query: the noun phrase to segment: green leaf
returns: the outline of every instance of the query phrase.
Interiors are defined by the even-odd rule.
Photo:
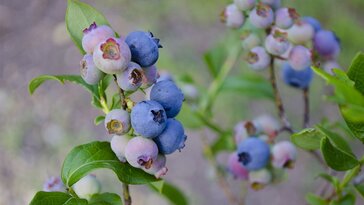
[[[334,132],[332,132],[322,126],[318,125],[316,127],[321,133],[327,137],[334,146],[342,151],[352,155],[355,157],[351,149],[351,148],[347,142],[338,134]]]
[[[335,170],[340,171],[345,171],[351,169],[357,165],[359,163],[357,159],[353,155],[346,152],[334,146],[331,142],[328,137],[323,137],[321,140],[321,151],[324,158],[329,167],[330,167]]]
[[[164,184],[165,182],[164,180],[160,180],[161,181],[152,182],[148,184],[154,189],[152,190],[159,191],[157,192],[162,193]]]
[[[223,44],[221,44],[219,45],[205,53],[203,57],[209,71],[213,78],[216,78],[227,56],[226,51],[225,45]]]
[[[98,25],[109,25],[109,23],[105,17],[93,7],[89,5],[78,0],[68,0],[68,2],[65,19],[67,30],[71,38],[77,47],[78,47],[82,54],[86,54],[82,47],[83,30],[89,27],[94,21]]]
[[[233,151],[236,147],[235,148],[235,143],[233,138],[231,134],[222,134],[212,143],[211,148],[212,154],[215,155],[222,151]]]
[[[364,199],[364,184],[356,184],[358,185],[354,185],[356,191],[360,194],[363,199]]]
[[[53,80],[57,81],[62,84],[66,83],[64,82],[66,81],[80,85],[83,87],[92,94],[98,97],[97,86],[93,86],[88,84],[83,80],[81,76],[77,75],[41,75],[31,80],[29,84],[29,90],[30,94],[33,94],[38,87],[48,80]]]
[[[167,182],[164,182],[162,187],[149,184],[149,187],[153,190],[159,193],[167,199],[171,204],[176,205],[188,205],[188,201],[187,198],[181,190],[171,184]]]
[[[39,193],[38,191],[30,203],[30,205],[88,205],[87,200],[75,198],[68,194],[61,192],[46,192],[40,191]]]
[[[303,149],[308,150],[315,150],[320,148],[320,142],[323,136],[323,134],[316,129],[314,128],[307,128],[297,133],[294,133],[291,137],[291,141],[297,146]]]
[[[364,125],[364,107],[350,104],[348,104],[344,106],[341,106],[341,109],[342,115],[346,117],[346,120],[350,121],[352,123],[363,123]]]
[[[356,199],[354,194],[350,193],[349,193],[343,197],[339,200],[331,201],[330,205],[355,205],[355,201]]]
[[[305,198],[306,198],[307,203],[311,205],[328,205],[328,204],[325,200],[318,196],[311,193],[310,193],[308,194],[307,194]]]
[[[92,205],[122,205],[123,203],[119,195],[118,195],[114,193],[104,193],[100,194],[96,194],[92,195],[91,199],[89,200],[89,204]]]
[[[97,125],[98,125],[104,121],[105,117],[106,116],[101,115],[99,116],[97,116],[94,120],[94,124]]]
[[[267,99],[274,100],[274,97],[273,90],[270,83],[264,78],[258,75],[249,74],[245,74],[241,76],[235,76],[227,77],[222,88],[222,90],[226,91],[230,91],[239,92],[248,97],[263,98]]]
[[[325,173],[321,173],[320,175],[319,173],[319,177],[320,177],[331,183],[332,185],[335,189],[337,192],[340,188],[340,182],[338,178]]]
[[[121,163],[111,149],[109,142],[99,142],[97,141],[75,147],[67,156],[63,164],[61,175],[63,183],[67,186],[70,187],[84,176],[90,172],[96,169],[102,168],[106,168],[110,169],[115,172],[115,173],[121,182],[129,184],[144,184],[152,182],[157,180],[155,177],[144,172],[143,170],[135,168],[131,166],[127,163]]]
[[[359,91],[364,95],[364,53],[358,53],[356,57],[353,60],[350,67],[349,68],[347,75],[355,84],[355,88]]]

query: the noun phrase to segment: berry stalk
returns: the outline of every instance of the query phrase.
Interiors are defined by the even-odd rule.
[[[122,184],[123,190],[123,195],[124,201],[124,205],[130,205],[132,204],[132,200],[129,192],[129,185],[125,183]]]
[[[309,108],[310,110],[309,103],[309,89],[308,87],[304,89],[303,90],[303,95],[304,107],[303,126],[304,128],[308,128],[309,127],[310,113]]]
[[[117,81],[117,77],[114,73],[113,78],[114,76],[114,81],[117,86],[119,89],[118,90],[120,98],[120,101],[122,109],[126,110],[127,108],[127,102],[126,102],[124,90],[120,88],[119,87]]]

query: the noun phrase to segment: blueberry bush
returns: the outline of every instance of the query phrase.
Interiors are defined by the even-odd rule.
[[[297,158],[297,148],[306,151],[325,168],[326,172],[316,174],[326,183],[306,195],[306,203],[313,205],[338,205],[355,204],[357,195],[364,197],[364,176],[361,172],[364,156],[356,156],[348,141],[351,137],[362,143],[364,142],[364,53],[358,53],[345,73],[336,61],[341,53],[340,39],[333,31],[327,30],[313,17],[300,15],[294,8],[284,7],[280,0],[235,0],[224,9],[220,16],[223,23],[231,30],[233,38],[205,53],[204,60],[212,80],[207,88],[194,81],[193,75],[187,73],[179,77],[159,72],[156,65],[163,43],[149,31],[134,31],[125,36],[114,31],[106,18],[93,7],[78,0],[68,0],[66,19],[67,30],[75,45],[84,56],[80,63],[80,75],[42,75],[35,78],[29,83],[29,90],[31,94],[46,81],[53,80],[63,84],[68,82],[80,85],[91,94],[91,104],[103,113],[94,118],[95,125],[103,123],[106,131],[112,139],[108,141],[97,141],[77,146],[69,152],[63,163],[60,177],[51,177],[45,183],[42,191],[37,192],[30,204],[96,204],[132,204],[132,198],[129,192],[129,185],[144,185],[168,199],[171,204],[182,205],[190,203],[187,197],[179,188],[162,179],[169,172],[166,163],[168,155],[183,149],[187,138],[184,127],[207,130],[217,136],[212,142],[203,133],[200,137],[204,146],[203,155],[214,169],[216,183],[231,204],[245,204],[245,194],[236,195],[228,179],[232,177],[246,189],[264,192],[264,188],[272,184],[283,182],[288,171],[294,168]],[[276,110],[251,119],[243,119],[230,127],[217,123],[218,117],[214,112],[217,97],[225,92],[232,92],[253,99],[263,99],[273,103]],[[338,109],[345,123],[324,119],[315,125],[310,120],[310,87],[313,76],[318,76],[333,88],[330,95],[326,97],[327,101],[338,105]],[[302,95],[302,104],[296,106],[302,110],[302,127],[288,119],[278,82],[279,80]],[[101,183],[92,172],[100,168],[112,170],[122,185],[123,191],[121,196],[115,193],[101,193]],[[232,69],[241,63],[248,66],[241,75]],[[222,164],[217,158],[222,153],[229,153],[228,159]],[[141,96],[141,100],[134,100],[134,95]],[[346,172],[341,178],[340,172]],[[278,118],[273,117],[275,111]]]

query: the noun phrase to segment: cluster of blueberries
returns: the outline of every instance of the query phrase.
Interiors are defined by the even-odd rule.
[[[311,17],[300,17],[294,8],[281,7],[281,0],[234,0],[234,2],[226,7],[221,16],[223,21],[228,27],[236,29],[242,28],[244,24],[250,24],[253,29],[243,31],[242,40],[242,46],[247,52],[246,56],[247,62],[253,70],[263,70],[269,67],[275,58],[279,63],[283,81],[288,85],[296,88],[303,89],[307,88],[311,83],[313,76],[313,72],[311,68],[312,62],[323,62],[323,66],[327,72],[331,72],[331,68],[341,68],[337,62],[337,58],[340,53],[340,41],[334,32],[322,29],[319,21]],[[257,31],[260,29],[265,31],[264,42]]]
[[[159,56],[159,50],[162,46],[159,43],[159,39],[155,38],[152,33],[148,32],[138,31],[132,32],[125,37],[115,37],[115,32],[109,27],[105,25],[99,26],[93,23],[90,27],[84,30],[84,35],[82,41],[82,46],[87,53],[81,62],[81,75],[86,82],[92,84],[98,83],[102,79],[105,74],[111,74],[116,76],[118,85],[123,91],[133,92],[140,88],[148,88],[153,86],[150,91],[150,100],[142,101],[132,105],[130,114],[128,110],[120,109],[112,109],[105,117],[104,125],[108,133],[114,135],[111,141],[111,147],[121,162],[128,162],[131,166],[142,169],[146,172],[154,175],[158,178],[162,176],[167,172],[165,155],[170,154],[183,148],[186,137],[183,126],[180,122],[174,119],[180,111],[184,100],[184,96],[182,92],[172,80],[158,80],[159,76],[155,64]]]
[[[276,119],[268,115],[262,115],[250,121],[244,121],[240,122],[235,126],[234,133],[235,140],[237,147],[237,151],[230,154],[227,164],[227,167],[231,174],[237,179],[248,180],[254,190],[258,190],[263,188],[268,184],[279,180],[277,176],[278,171],[282,171],[287,168],[293,168],[296,158],[297,152],[295,147],[290,141],[282,141],[275,143],[275,139],[281,126]]]

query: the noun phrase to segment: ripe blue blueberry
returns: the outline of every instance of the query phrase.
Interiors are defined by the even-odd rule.
[[[302,17],[302,21],[309,23],[314,29],[315,32],[319,32],[317,31],[321,30],[321,26],[320,22],[316,19],[312,17],[308,16],[304,17]]]
[[[116,74],[121,72],[126,69],[130,61],[131,57],[130,50],[128,46],[123,40],[115,38],[109,38],[99,43],[94,49],[93,56],[94,64],[102,71],[108,74]]]
[[[136,104],[133,108],[131,112],[131,123],[136,133],[148,138],[153,138],[157,136],[162,133],[162,132],[166,126],[167,117],[166,112],[160,103],[152,100],[147,101],[142,101]]]
[[[111,143],[111,148],[115,154],[121,162],[126,162],[125,153],[125,149],[129,140],[129,136],[125,135],[121,135],[121,136],[115,134],[111,140],[110,145]]]
[[[80,64],[81,77],[83,78],[85,82],[91,85],[95,85],[96,84],[104,77],[104,73],[97,68],[94,63],[92,55],[88,54],[86,54],[81,61]]]
[[[156,160],[154,161],[149,169],[147,169],[143,167],[142,169],[146,172],[150,174],[153,174],[157,179],[162,177],[163,176],[168,172],[168,168],[166,166],[166,159],[165,155],[161,154],[158,154],[158,156]]]
[[[239,28],[244,24],[245,18],[243,14],[235,4],[231,4],[227,6],[221,15],[221,21],[225,23],[226,25],[227,26],[231,28]]]
[[[256,0],[234,0],[234,4],[242,11],[248,11],[252,9],[252,7],[253,9],[256,3]]]
[[[230,154],[228,160],[228,168],[231,173],[234,177],[239,179],[246,180],[248,179],[249,171],[245,168],[244,167],[239,161],[238,154],[235,152],[234,152]]]
[[[251,68],[255,70],[261,70],[265,69],[269,66],[271,59],[270,55],[269,55],[263,47],[259,47],[259,46],[254,48],[248,53],[247,60],[247,61]]]
[[[275,25],[279,28],[283,29],[287,29],[291,27],[292,26],[294,22],[299,16],[295,9],[291,8],[281,8],[277,10],[275,14]]]
[[[288,49],[290,45],[290,44],[287,38],[287,33],[282,32],[278,30],[274,30],[273,33],[267,36],[265,42],[265,47],[266,49],[270,54],[279,56],[285,53]]]
[[[112,110],[106,115],[104,123],[105,127],[109,134],[113,134],[120,135],[126,134],[130,129],[130,117],[128,112],[124,110],[120,109],[116,109]]]
[[[152,167],[152,165],[157,158],[158,154],[158,150],[157,146],[153,140],[139,136],[137,136],[129,140],[125,149],[125,155],[126,159],[131,166],[138,168],[143,168],[148,169]]]
[[[288,35],[288,39],[293,43],[298,44],[305,44],[310,41],[311,41],[314,35],[314,28],[308,23],[304,21],[299,21],[295,23],[294,23],[292,27],[287,30]]]
[[[94,50],[95,47],[101,42],[107,39],[108,38],[113,37],[115,36],[114,32],[109,26],[105,25],[97,26],[95,22],[89,26],[90,27],[83,30],[82,46],[85,52],[89,54],[92,54]]]
[[[282,65],[282,78],[283,80],[286,84],[296,88],[302,89],[307,88],[310,84],[312,80],[313,76],[313,72],[311,68],[309,67],[304,68],[306,69],[300,70],[296,70],[291,67],[288,63],[286,63]]]
[[[268,5],[260,3],[258,3],[254,10],[251,11],[249,17],[251,24],[257,28],[263,29],[267,28],[273,23],[274,19],[274,15],[273,11]]]
[[[259,46],[261,43],[261,41],[258,35],[252,32],[246,32],[239,38],[241,39],[242,47],[246,50],[250,50],[254,48],[255,47]]]
[[[147,67],[151,66],[157,62],[159,55],[159,48],[163,47],[159,44],[159,39],[155,38],[151,32],[135,31],[130,33],[126,37],[125,41],[128,45],[130,49],[132,58],[132,61],[137,63],[142,67]]]
[[[183,126],[180,122],[172,118],[168,118],[170,119],[167,119],[167,123],[166,127],[162,133],[158,136],[153,139],[156,143],[158,147],[160,153],[165,154],[170,154],[176,151],[177,150],[181,150],[185,145],[186,137]]]
[[[160,81],[155,84],[152,89],[150,93],[150,99],[158,102],[163,106],[165,111],[168,118],[172,118],[176,116],[180,111],[184,98],[184,96],[181,90],[176,86],[174,82],[169,80],[164,80],[166,81]]]
[[[258,170],[263,168],[268,164],[270,157],[270,149],[268,144],[262,140],[256,137],[249,137],[243,141],[238,145],[238,149],[237,151],[239,159],[239,163],[240,161],[244,167],[250,171]]]
[[[334,32],[326,30],[321,30],[317,32],[314,38],[313,45],[314,43],[314,48],[317,52],[320,55],[324,57],[328,57],[337,55],[338,54],[338,50],[340,50],[340,43]]]
[[[290,52],[288,61],[292,68],[296,70],[302,70],[311,65],[312,62],[311,57],[311,51],[307,48],[303,46],[299,45],[295,46],[295,48],[294,46]]]
[[[153,66],[143,68],[142,82],[142,86],[141,87],[145,89],[153,85],[157,80],[159,75],[158,76],[158,71],[156,66],[155,65],[151,65]]]
[[[141,67],[137,64],[133,62],[130,62],[127,67],[124,71],[116,75],[117,77],[117,82],[120,88],[126,91],[134,91],[138,89],[142,84],[143,72]]]

